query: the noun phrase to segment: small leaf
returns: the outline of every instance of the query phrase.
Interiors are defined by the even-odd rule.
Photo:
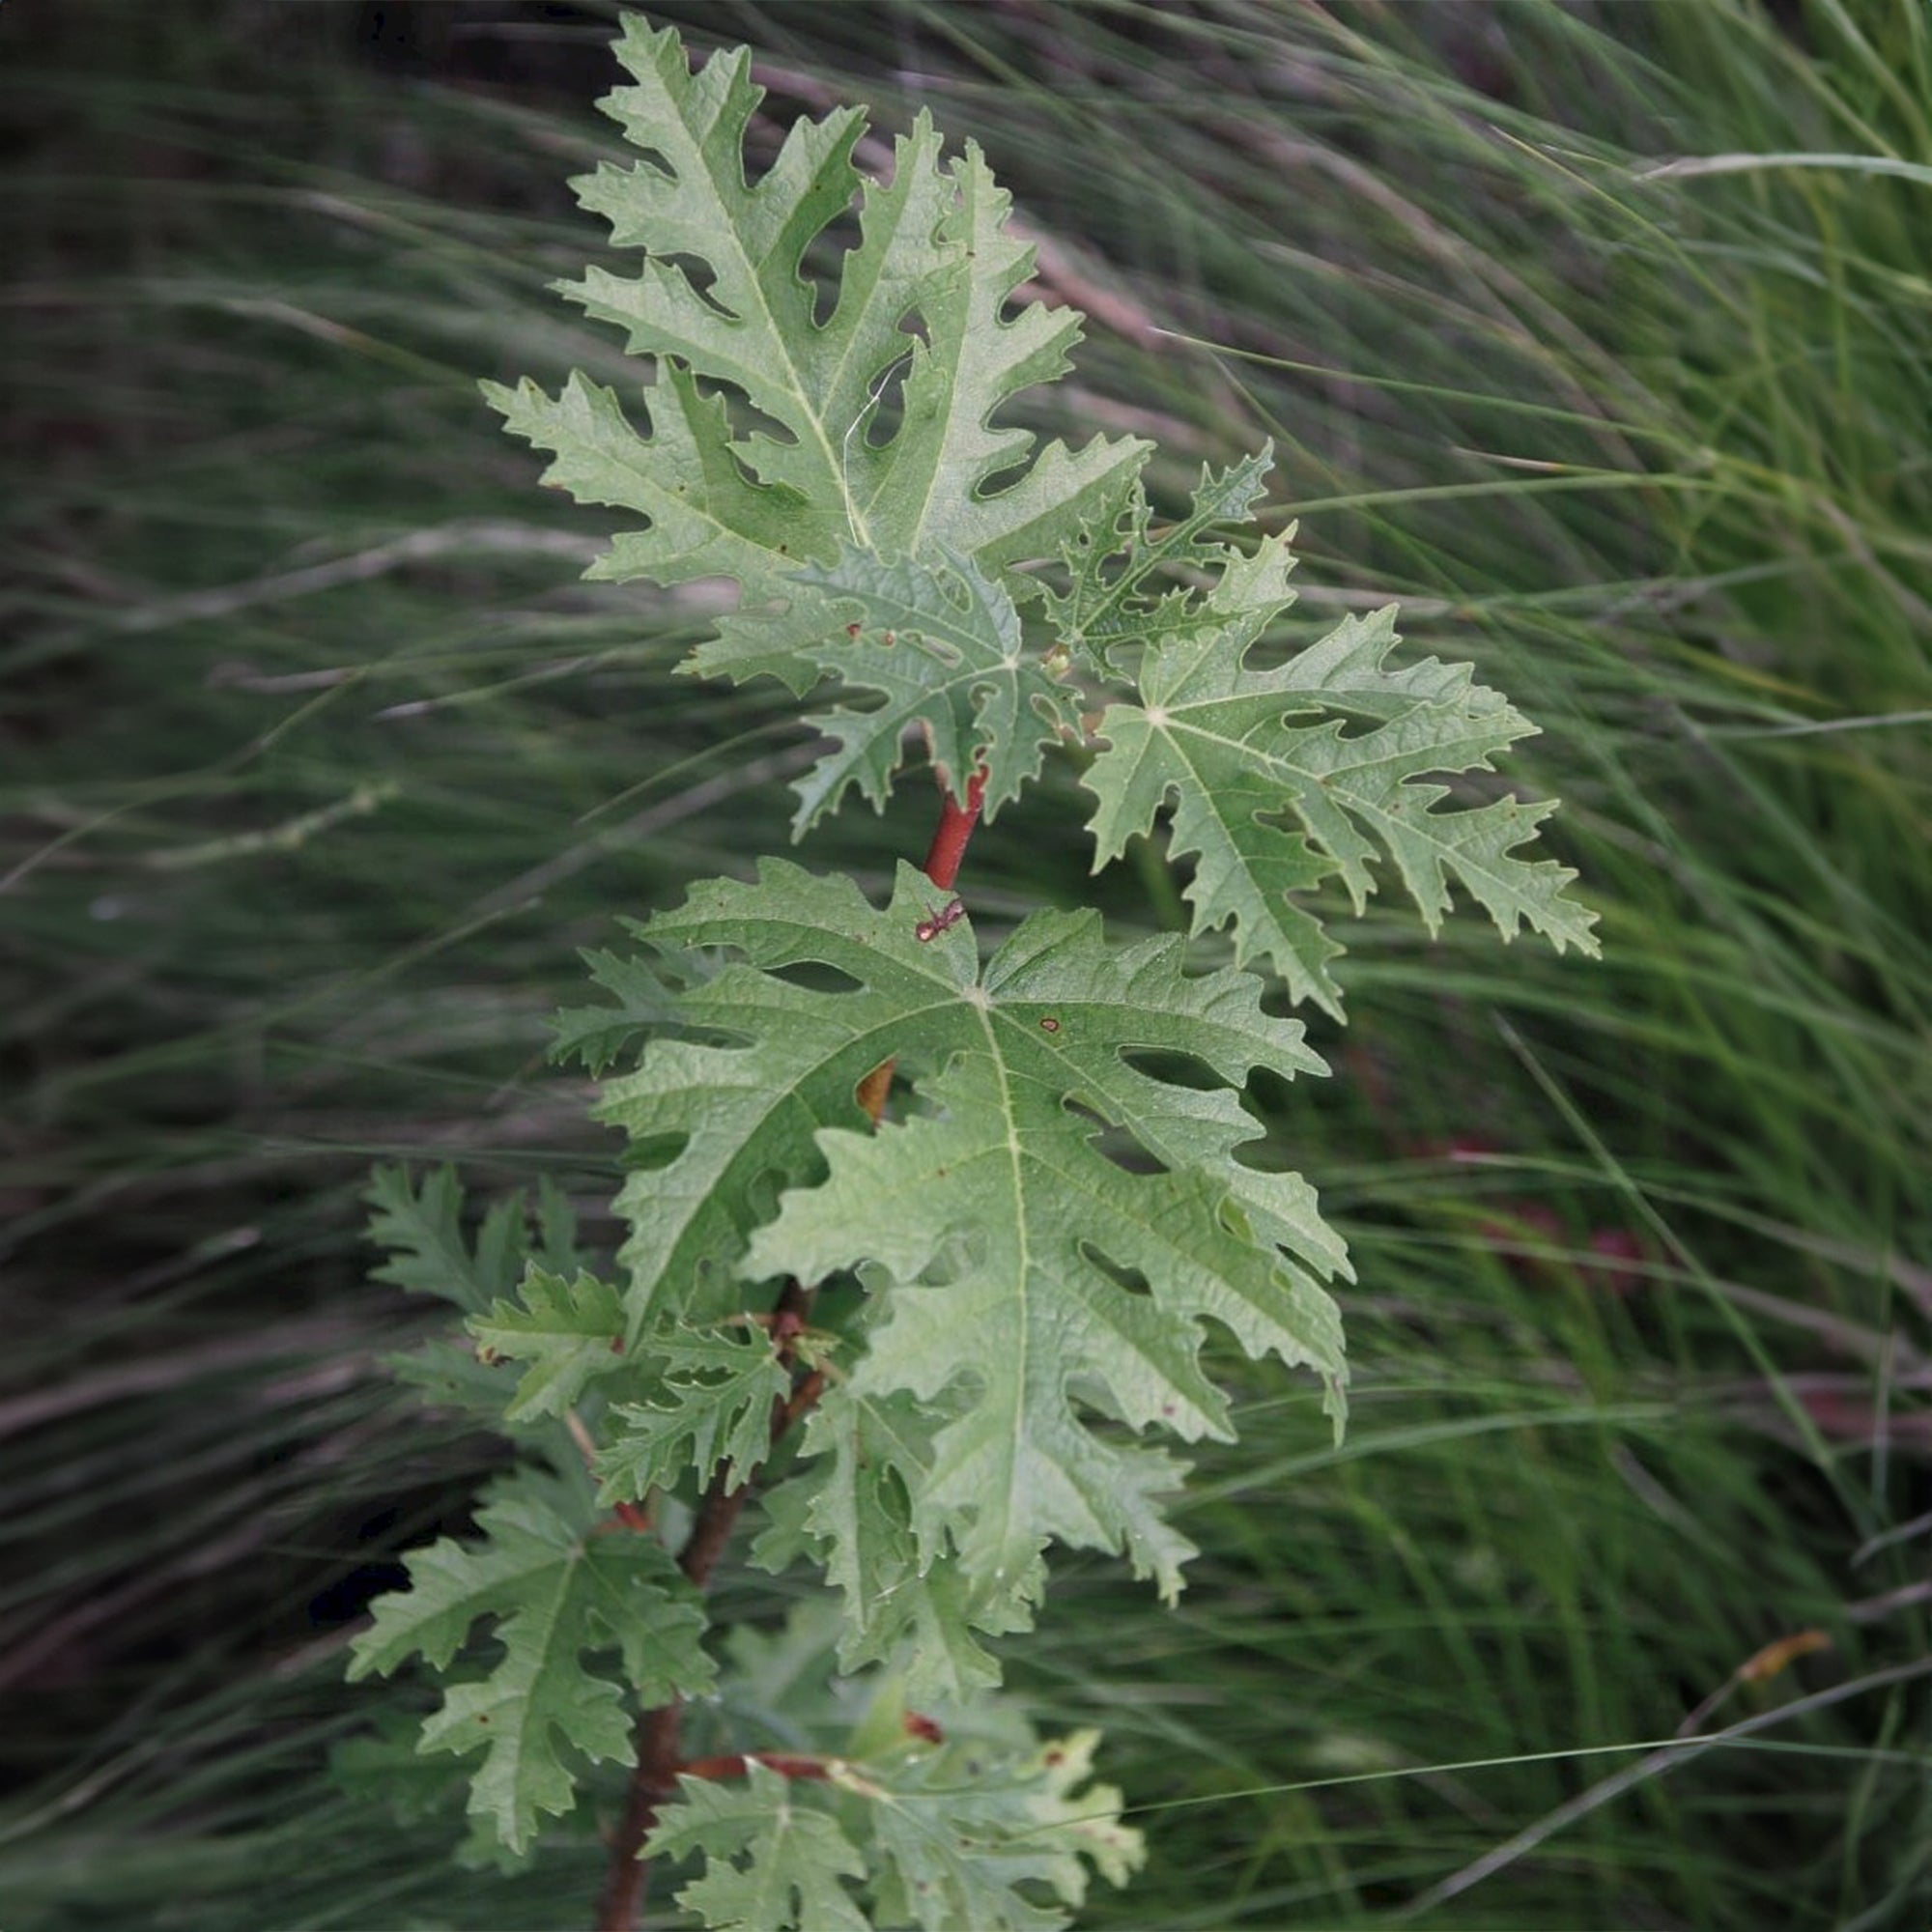
[[[1062,644],[1096,673],[1120,673],[1115,652],[1162,637],[1218,628],[1224,620],[1188,587],[1202,573],[1217,575],[1242,555],[1236,548],[1208,534],[1218,526],[1240,523],[1260,497],[1271,466],[1271,444],[1216,475],[1204,468],[1188,514],[1156,536],[1151,531],[1151,512],[1144,491],[1135,489],[1111,541],[1095,541],[1096,532],[1088,530],[1062,552],[1070,585],[1065,594],[1048,591],[1043,606]]]
[[[523,1200],[515,1198],[493,1205],[479,1228],[473,1247],[464,1236],[462,1226],[464,1195],[453,1169],[446,1166],[425,1176],[418,1190],[404,1168],[383,1167],[374,1171],[366,1197],[375,1208],[368,1236],[388,1255],[372,1276],[413,1293],[435,1293],[469,1313],[480,1313],[493,1296],[507,1293],[521,1268],[526,1248]]]
[[[527,1269],[517,1301],[498,1299],[486,1316],[472,1318],[468,1325],[482,1350],[491,1356],[530,1363],[504,1413],[507,1420],[561,1413],[577,1403],[589,1383],[625,1366],[621,1347],[626,1322],[616,1289],[584,1271],[568,1280],[535,1264]]]
[[[391,1672],[416,1653],[439,1673],[445,1670],[479,1620],[492,1619],[502,1655],[479,1679],[447,1684],[442,1705],[425,1723],[419,1749],[484,1754],[471,1785],[469,1811],[493,1820],[501,1842],[519,1852],[532,1839],[540,1813],[561,1814],[575,1804],[574,1781],[559,1751],[566,1747],[588,1758],[632,1763],[634,1708],[647,1708],[708,1690],[716,1673],[698,1645],[704,1622],[695,1595],[661,1546],[641,1534],[598,1534],[561,1510],[558,1487],[524,1473],[505,1483],[477,1518],[480,1542],[442,1540],[410,1557],[411,1588],[378,1599],[371,1627],[352,1643],[351,1679]],[[622,1664],[622,1684],[589,1667],[584,1654],[614,1649]]]
[[[770,1452],[773,1404],[789,1392],[789,1377],[765,1332],[682,1329],[647,1333],[637,1346],[638,1360],[662,1376],[662,1390],[647,1405],[616,1404],[606,1421],[607,1443],[595,1462],[605,1499],[640,1499],[654,1488],[673,1486],[694,1469],[700,1485],[708,1483],[719,1463],[729,1463],[726,1489],[738,1489]]]
[[[786,1778],[753,1761],[742,1783],[680,1776],[680,1801],[663,1808],[644,1852],[648,1857],[680,1858],[701,1851],[707,1863],[704,1875],[679,1891],[678,1902],[698,1916],[711,1932],[870,1932],[870,1922],[840,1881],[864,1877],[867,1862],[831,1815],[802,1802]]]
[[[1513,856],[1552,807],[1502,799],[1475,808],[1438,809],[1450,793],[1440,775],[1492,770],[1492,757],[1536,729],[1497,694],[1474,682],[1471,667],[1428,659],[1397,669],[1387,662],[1397,642],[1392,609],[1344,622],[1275,670],[1246,669],[1245,656],[1291,599],[1286,533],[1245,555],[1222,546],[1183,545],[1190,563],[1215,562],[1212,588],[1136,602],[1121,591],[1144,581],[1151,560],[1132,553],[1119,579],[1105,579],[1089,559],[1057,616],[1108,655],[1138,643],[1138,702],[1109,705],[1096,730],[1109,743],[1083,780],[1094,796],[1095,868],[1113,859],[1173,801],[1172,851],[1197,860],[1187,893],[1196,932],[1232,925],[1237,961],[1265,956],[1299,1000],[1311,998],[1339,1016],[1341,994],[1326,965],[1341,950],[1297,897],[1339,873],[1359,913],[1376,885],[1369,865],[1384,852],[1395,866],[1432,934],[1439,926],[1454,877],[1487,909],[1506,939],[1526,923],[1557,944],[1594,952],[1593,916],[1564,895],[1573,870]],[[1190,529],[1218,503],[1246,501],[1260,458],[1218,478],[1204,474]],[[1136,515],[1128,543],[1145,542],[1146,518]],[[1269,822],[1292,814],[1298,830]]]
[[[978,1588],[956,1566],[942,1560],[946,1537],[929,1519],[923,1548],[912,1520],[907,1471],[917,1492],[931,1464],[935,1413],[904,1397],[865,1398],[841,1383],[829,1390],[808,1424],[801,1468],[765,1497],[770,1525],[753,1548],[754,1560],[779,1572],[806,1553],[823,1566],[828,1581],[844,1593],[846,1614],[838,1639],[838,1663],[848,1671],[890,1660],[903,1672],[905,1694],[916,1703],[963,1703],[999,1683],[1000,1667],[980,1639],[1027,1628],[1044,1584],[1043,1565],[1009,1588]]]
[[[1009,595],[965,556],[950,551],[933,563],[906,558],[890,565],[848,546],[835,567],[801,572],[796,581],[821,593],[834,614],[836,642],[812,649],[814,660],[851,688],[882,694],[884,702],[864,711],[845,706],[807,721],[838,742],[795,787],[802,800],[793,830],[800,835],[836,807],[852,782],[878,808],[888,799],[908,727],[920,727],[939,781],[962,802],[970,780],[981,771],[984,816],[989,820],[1039,772],[1044,747],[1079,724],[1075,696],[1023,650],[1019,615]]]
[[[1042,1890],[1065,1906],[1078,1907],[1087,1893],[1087,1861],[1119,1886],[1145,1861],[1141,1835],[1120,1822],[1121,1794],[1112,1787],[1086,1784],[1099,1733],[1086,1731],[1046,1743],[1026,1758],[967,1769],[968,1751],[956,1747],[850,1780],[870,1802],[874,1832],[884,1866],[881,1923],[916,1923],[926,1932],[1056,1932],[1069,1923],[1067,1913],[1037,1900]]]

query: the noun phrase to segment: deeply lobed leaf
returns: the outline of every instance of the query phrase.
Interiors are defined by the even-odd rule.
[[[1009,594],[964,554],[947,550],[934,561],[908,558],[887,565],[866,552],[847,547],[835,566],[799,574],[849,620],[832,642],[811,652],[826,670],[884,700],[862,710],[846,705],[808,720],[837,742],[796,787],[802,800],[794,830],[807,831],[855,781],[870,802],[884,807],[908,728],[923,730],[935,775],[950,793],[962,797],[968,780],[979,773],[988,817],[1038,774],[1044,746],[1078,727],[1077,695],[1023,646],[1020,615]]]
[[[691,71],[678,37],[630,17],[616,52],[634,79],[605,103],[644,159],[580,180],[580,199],[610,221],[615,244],[646,256],[635,277],[594,268],[564,292],[655,364],[647,434],[633,428],[617,396],[575,376],[554,400],[531,384],[486,387],[512,432],[555,454],[546,479],[581,498],[639,512],[645,527],[621,533],[592,574],[670,583],[722,576],[739,584],[742,608],[694,658],[692,668],[739,680],[767,673],[803,692],[827,675],[885,693],[884,705],[837,713],[843,763],[806,781],[803,827],[857,779],[880,802],[909,724],[924,728],[960,797],[976,761],[1035,763],[1042,726],[1031,700],[1066,701],[1038,686],[1016,704],[986,706],[981,686],[928,676],[925,691],[845,645],[844,598],[867,583],[950,572],[975,590],[952,612],[915,596],[895,629],[912,654],[956,667],[963,622],[966,661],[997,685],[1016,629],[1009,600],[1038,587],[1012,570],[1118,517],[1148,446],[1095,438],[1077,453],[995,417],[1024,389],[1061,375],[1080,323],[1074,310],[1010,306],[1033,254],[1005,230],[1009,202],[975,147],[948,162],[925,116],[896,141],[890,182],[861,182],[849,159],[864,124],[853,109],[795,123],[763,176],[748,181],[744,139],[758,99],[742,48]],[[813,246],[857,199],[859,241],[821,277],[813,274]],[[1001,780],[988,811],[1018,788]]]
[[[640,1499],[656,1487],[672,1487],[691,1472],[704,1486],[721,1463],[726,1466],[726,1489],[738,1489],[769,1452],[773,1404],[789,1393],[790,1377],[763,1330],[734,1331],[673,1330],[649,1334],[638,1353],[653,1370],[659,1385],[651,1402],[616,1405],[607,1426],[609,1440],[595,1462],[606,1498]]]
[[[805,1556],[821,1563],[828,1581],[844,1594],[845,1613],[838,1638],[839,1667],[849,1671],[889,1660],[901,1668],[906,1695],[917,1703],[963,1703],[1000,1683],[1000,1666],[981,1639],[1026,1629],[1045,1579],[1042,1564],[999,1584],[974,1577],[948,1557],[940,1527],[926,1511],[915,1521],[916,1498],[923,1495],[933,1461],[932,1438],[947,1410],[901,1395],[868,1397],[841,1382],[830,1389],[809,1423],[803,1449],[804,1466],[765,1499],[770,1523],[753,1551],[763,1566],[781,1573]]]
[[[1089,1861],[1114,1885],[1123,1885],[1145,1857],[1139,1833],[1120,1824],[1121,1794],[1112,1787],[1088,1784],[1099,1733],[1085,1731],[1050,1742],[993,1775],[973,1775],[971,1755],[955,1748],[925,1759],[910,1758],[893,1775],[867,1776],[863,1788],[872,1801],[874,1833],[888,1871],[880,1888],[883,1922],[916,1924],[925,1932],[1057,1932],[1067,1923],[1067,1913],[1040,1901],[1045,1892],[1065,1906],[1078,1906],[1086,1895]]]
[[[569,1280],[538,1265],[527,1270],[515,1299],[497,1299],[485,1316],[473,1318],[469,1325],[486,1361],[516,1360],[530,1362],[504,1412],[508,1421],[540,1414],[561,1414],[579,1400],[587,1386],[618,1367],[624,1322],[620,1299],[614,1288],[583,1270]]]
[[[787,1779],[753,1761],[743,1784],[681,1776],[679,1802],[664,1808],[647,1848],[649,1856],[678,1858],[701,1851],[707,1860],[705,1874],[680,1890],[677,1900],[716,1932],[870,1932],[871,1922],[840,1881],[865,1876],[866,1861],[830,1814],[795,1801]]]
[[[469,1811],[492,1819],[503,1843],[520,1852],[533,1836],[540,1815],[565,1813],[575,1803],[574,1781],[562,1751],[630,1764],[635,1711],[708,1690],[715,1672],[699,1646],[704,1621],[696,1597],[659,1543],[642,1535],[600,1533],[593,1518],[559,1485],[526,1470],[507,1481],[477,1516],[478,1542],[440,1541],[410,1558],[411,1588],[378,1599],[371,1625],[352,1645],[351,1678],[390,1673],[414,1655],[443,1672],[480,1620],[492,1620],[502,1656],[476,1680],[447,1682],[442,1704],[424,1725],[419,1749],[484,1755],[471,1784]],[[611,1650],[619,1661],[621,1683],[587,1661]]]
[[[374,1171],[366,1197],[373,1208],[368,1237],[386,1255],[372,1276],[413,1293],[435,1294],[469,1312],[477,1312],[513,1284],[522,1266],[526,1250],[524,1203],[514,1197],[492,1205],[471,1242],[463,1232],[463,1191],[453,1169],[445,1166],[426,1174],[418,1187],[405,1169],[382,1166]]]
[[[717,1932],[856,1932],[867,1926],[921,1927],[925,1932],[1059,1932],[1085,1895],[1091,1873],[1122,1885],[1143,1861],[1141,1834],[1122,1823],[1120,1792],[1092,1782],[1095,1732],[1040,1741],[1018,1714],[985,1698],[940,1738],[924,1720],[909,1732],[899,1686],[889,1678],[867,1696],[848,1684],[833,1702],[822,1691],[830,1662],[819,1605],[804,1605],[774,1634],[735,1632],[720,1696],[727,1707],[748,1713],[785,1699],[785,1770],[752,1759],[728,1778],[681,1777],[677,1800],[664,1807],[646,1852],[655,1859],[704,1858],[704,1873],[678,1892],[678,1900]],[[812,1685],[802,1723],[790,1691]]]
[[[934,1113],[873,1135],[847,1126],[818,1130],[828,1178],[789,1188],[777,1217],[752,1234],[740,1271],[810,1280],[870,1261],[890,1275],[889,1316],[850,1381],[855,1396],[885,1399],[900,1389],[926,1404],[979,1390],[935,1435],[931,1468],[893,1463],[913,1499],[910,1530],[924,1555],[955,1543],[967,1576],[1003,1605],[1037,1591],[1038,1550],[1048,1539],[1121,1549],[1173,1591],[1186,1545],[1161,1521],[1154,1496],[1175,1487],[1179,1467],[1162,1453],[1120,1445],[1081,1419],[1081,1402],[1140,1429],[1157,1425],[1185,1438],[1227,1434],[1225,1403],[1200,1372],[1201,1318],[1213,1316],[1249,1350],[1342,1376],[1339,1327],[1331,1302],[1282,1243],[1326,1273],[1337,1250],[1300,1183],[1238,1165],[1230,1156],[1256,1129],[1233,1090],[1255,1068],[1320,1070],[1296,1025],[1262,1014],[1257,982],[1235,972],[1186,980],[1178,939],[1110,950],[1094,914],[1036,914],[980,972],[968,922],[923,941],[930,887],[905,867],[892,907],[878,912],[846,884],[768,863],[755,885],[713,884],[645,931],[679,945],[727,945],[747,957],[700,989],[689,1017],[747,1032],[746,1060],[775,1051],[774,1027],[821,1042],[810,1079],[835,1064],[842,1087],[889,1057],[914,1072]],[[1230,1086],[1180,1087],[1140,1069],[1129,1055],[1165,1051],[1194,1056]],[[1127,1132],[1158,1172],[1132,1174],[1095,1147],[1097,1125]],[[837,969],[854,982],[849,991],[812,991],[772,975],[806,960]],[[741,1148],[739,1167],[761,1174],[776,1163]],[[1130,1270],[1146,1275],[1147,1293],[1122,1283]],[[789,1126],[773,1141],[794,1158]]]
[[[1232,925],[1237,962],[1264,956],[1298,999],[1311,998],[1339,1016],[1342,995],[1326,965],[1342,950],[1297,897],[1339,874],[1359,912],[1377,884],[1370,866],[1385,855],[1434,933],[1457,880],[1490,914],[1506,940],[1526,923],[1555,942],[1594,952],[1593,917],[1565,893],[1576,874],[1554,863],[1515,856],[1551,808],[1504,797],[1477,807],[1449,806],[1444,775],[1492,770],[1492,757],[1537,728],[1463,665],[1389,663],[1397,642],[1393,608],[1348,619],[1275,669],[1249,668],[1246,660],[1268,625],[1293,600],[1287,532],[1244,554],[1195,535],[1212,518],[1251,501],[1266,464],[1257,458],[1217,477],[1204,473],[1193,516],[1157,543],[1147,542],[1145,514],[1130,519],[1126,562],[1111,575],[1089,552],[1070,555],[1074,587],[1055,608],[1067,637],[1112,663],[1132,646],[1137,700],[1109,705],[1096,729],[1109,745],[1088,771],[1098,869],[1172,804],[1172,851],[1197,861],[1187,893],[1196,931]],[[1211,568],[1209,588],[1151,596],[1142,590],[1154,566]]]

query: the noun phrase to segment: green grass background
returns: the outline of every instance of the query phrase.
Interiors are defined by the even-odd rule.
[[[1267,1099],[1281,1144],[1354,1244],[1352,1428],[1333,1450],[1306,1387],[1240,1367],[1242,1446],[1202,1457],[1184,1523],[1206,1551],[1173,1615],[1099,1563],[1069,1564],[1013,1673],[1056,1722],[1100,1721],[1153,1856],[1137,1888],[1092,1902],[1093,1926],[1924,1930],[1932,1906],[1932,17],[1918,0],[1754,0],[860,4],[668,7],[697,45],[751,42],[780,114],[859,98],[889,131],[922,105],[984,146],[1041,246],[1041,292],[1090,309],[1089,341],[1041,420],[1160,436],[1159,492],[1272,436],[1276,516],[1299,520],[1306,623],[1399,595],[1414,648],[1474,660],[1545,725],[1507,780],[1565,799],[1552,838],[1605,919],[1600,965],[1501,945],[1474,919],[1431,945],[1395,902],[1347,927],[1350,1029],[1315,1028],[1340,1077]],[[598,1874],[568,1851],[518,1881],[452,1871],[446,1820],[399,1822],[327,1780],[327,1750],[408,1695],[340,1685],[349,1573],[465,1518],[497,1449],[420,1411],[377,1364],[423,1317],[367,1282],[357,1196],[372,1159],[456,1160],[480,1191],[553,1175],[594,1215],[614,1169],[578,1082],[546,1068],[543,1023],[614,923],[778,844],[801,737],[772,701],[667,676],[708,620],[701,598],[578,582],[607,525],[545,492],[475,397],[478,376],[625,375],[614,348],[544,292],[600,246],[562,185],[605,151],[610,7],[14,0],[0,19],[5,456],[0,513],[0,1452],[1,1925],[6,1931],[576,1926]],[[1069,773],[975,843],[977,915],[1089,896]],[[884,822],[852,811],[803,855],[874,880],[926,838],[916,785]],[[1123,926],[1174,920],[1153,854],[1101,889]],[[1715,1747],[1645,1751],[1688,1724]]]

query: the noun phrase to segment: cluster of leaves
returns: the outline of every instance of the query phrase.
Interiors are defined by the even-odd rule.
[[[612,1350],[625,1332],[620,1301],[584,1272],[568,1281],[545,1264],[572,1251],[567,1204],[547,1189],[531,1214],[521,1200],[497,1204],[467,1242],[461,1192],[447,1169],[415,1183],[397,1169],[375,1178],[376,1233],[391,1246],[386,1278],[468,1308],[475,1350],[433,1344],[396,1365],[436,1400],[487,1412],[529,1453],[483,1500],[473,1538],[441,1540],[411,1557],[411,1589],[382,1598],[351,1662],[353,1678],[389,1672],[417,1657],[441,1680],[441,1703],[410,1734],[358,1739],[339,1755],[339,1776],[425,1816],[462,1783],[469,1833],[459,1853],[469,1863],[519,1863],[532,1854],[544,1820],[595,1811],[598,1767],[633,1765],[637,1713],[675,1699],[698,1699],[697,1723],[736,1752],[730,1781],[687,1775],[646,1847],[672,1859],[701,1853],[708,1868],[679,1895],[709,1926],[829,1932],[878,1925],[1046,1932],[1085,1893],[1088,1866],[1121,1884],[1142,1859],[1140,1835],[1120,1823],[1121,1794],[1090,1781],[1095,1732],[1044,1740],[999,1699],[941,1707],[945,1721],[909,1714],[903,1671],[857,1677],[838,1665],[846,1621],[828,1601],[806,1605],[772,1634],[748,1626],[723,1633],[723,1667],[706,1653],[703,1604],[659,1536],[611,1512],[612,1503],[656,1487],[655,1469],[701,1486],[721,1461],[748,1474],[764,1454],[778,1371],[769,1334],[690,1329],[632,1363]],[[575,1446],[594,1431],[610,1444],[589,1470]],[[511,1390],[495,1371],[513,1348],[525,1369]],[[520,1294],[493,1300],[522,1270]],[[734,1418],[755,1416],[755,1444]],[[493,1642],[468,1641],[486,1623]]]
[[[420,1658],[446,1682],[421,1748],[480,1758],[469,1804],[515,1851],[578,1802],[573,1763],[631,1763],[636,1713],[721,1693],[697,1594],[657,1531],[756,1481],[758,1563],[814,1567],[838,1592],[837,1666],[875,1684],[875,1708],[982,1712],[1000,1670],[988,1642],[1032,1621],[1052,1543],[1121,1553],[1172,1597],[1191,1548],[1162,1514],[1185,1465],[1143,1437],[1229,1438],[1228,1406],[1202,1365],[1208,1329],[1321,1377],[1339,1427],[1345,1364],[1329,1281],[1347,1265],[1306,1182],[1239,1157],[1258,1131],[1239,1095],[1253,1073],[1321,1072],[1297,1023],[1263,1011],[1263,961],[1300,998],[1340,1010],[1329,939],[1309,895],[1337,878],[1359,908],[1390,866],[1433,931],[1459,884],[1501,927],[1591,948],[1561,867],[1517,854],[1548,808],[1451,794],[1532,726],[1463,666],[1402,662],[1386,610],[1270,664],[1263,640],[1290,601],[1288,534],[1231,541],[1263,492],[1266,454],[1203,476],[1186,515],[1156,526],[1135,440],[1046,444],[997,418],[1019,391],[1063,371],[1078,316],[1014,303],[1031,263],[979,151],[948,159],[923,117],[897,143],[889,185],[855,173],[856,110],[795,124],[753,184],[745,157],[760,97],[739,53],[692,71],[677,38],[631,20],[617,48],[634,80],[607,103],[641,158],[579,184],[640,271],[591,270],[566,293],[626,334],[655,380],[631,399],[585,382],[489,391],[512,430],[554,455],[548,481],[638,517],[592,574],[660,582],[729,578],[742,600],[689,668],[829,693],[807,719],[826,748],[798,786],[801,835],[857,790],[882,807],[914,742],[957,806],[1009,807],[1058,744],[1088,745],[1096,867],[1168,814],[1170,849],[1193,860],[1192,930],[1231,929],[1234,964],[1190,975],[1183,937],[1121,945],[1092,913],[1037,912],[983,956],[970,918],[937,919],[932,884],[908,867],[883,908],[851,882],[773,860],[633,927],[645,954],[591,961],[616,1005],[564,1016],[559,1047],[606,1077],[598,1113],[632,1143],[614,1279],[586,1264],[552,1201],[530,1254],[501,1214],[466,1249],[447,1183],[378,1182],[392,1277],[459,1301],[472,1348],[434,1350],[411,1371],[528,1444],[532,1463],[479,1513],[477,1539],[422,1551],[355,1651],[358,1673]],[[874,1747],[684,1785],[659,1812],[652,1850],[707,1861],[682,1901],[714,1927],[1049,1927],[1081,1893],[1085,1859],[1118,1882],[1138,1854],[1113,1794],[1084,1785],[1091,1739],[971,1750],[868,1719]],[[890,1065],[902,1099],[890,1116],[861,1101]],[[858,241],[834,257],[826,231],[857,205]]]

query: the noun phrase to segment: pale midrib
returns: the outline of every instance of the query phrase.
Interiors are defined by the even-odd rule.
[[[1005,1503],[999,1546],[1004,1552],[1011,1548],[1013,1520],[1020,1514],[1016,1490],[1023,1439],[1031,1349],[1031,1250],[1024,1178],[1024,1163],[1008,1066],[993,1029],[994,1009],[988,1007],[978,1009],[984,1042],[998,1078],[1014,1208],[1014,1231],[1018,1246],[1014,1287],[1020,1320]],[[994,1581],[1007,1581],[1003,1565]]]
[[[723,233],[730,238],[732,248],[755,298],[765,336],[775,346],[786,380],[780,385],[797,406],[800,416],[809,425],[817,444],[825,472],[833,478],[856,542],[869,544],[869,527],[846,483],[842,460],[835,453],[824,424],[804,390],[788,338],[770,308],[757,269],[740,242],[725,194],[725,184],[713,172],[702,144],[694,138],[692,143],[702,178],[710,185],[715,213]],[[741,156],[733,156],[733,165],[742,166]],[[687,138],[692,138],[692,130],[686,126]]]
[[[538,1711],[537,1689],[554,1667],[553,1655],[559,1632],[567,1620],[564,1613],[574,1586],[577,1568],[586,1554],[581,1544],[574,1544],[564,1556],[547,1604],[542,1605],[542,1638],[525,1687],[525,1694],[517,1700],[521,1721],[493,1732],[493,1741],[510,1760],[509,1775],[511,1788],[521,1800],[523,1793],[521,1775],[526,1753],[525,1747],[531,1731],[548,1728],[551,1714]]]

